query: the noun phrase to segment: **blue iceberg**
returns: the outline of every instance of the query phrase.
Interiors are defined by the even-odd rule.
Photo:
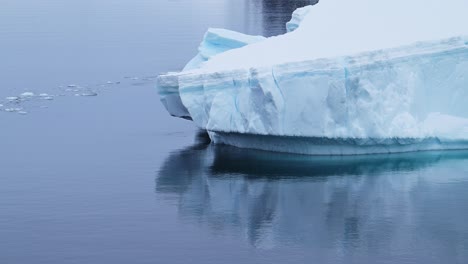
[[[399,0],[389,3],[361,0],[345,3],[335,0],[324,2],[296,10],[287,26],[288,33],[270,38],[251,36],[224,30],[209,30],[200,46],[199,53],[182,71],[159,76],[158,85],[162,102],[172,115],[193,120],[197,126],[208,131],[212,142],[246,148],[316,155],[346,155],[468,148],[468,40],[464,10],[468,10],[468,1],[452,0],[446,3],[418,0],[409,3]]]

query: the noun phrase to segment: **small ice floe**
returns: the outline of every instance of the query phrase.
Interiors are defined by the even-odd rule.
[[[46,100],[52,100],[54,99],[53,96],[46,93],[42,93],[39,95],[41,99]]]
[[[32,92],[25,92],[21,94],[20,97],[25,98],[35,97],[34,96],[36,95]]]
[[[5,99],[11,102],[14,101],[18,101],[20,98],[16,96],[12,96],[10,97],[6,97]]]
[[[18,112],[22,110],[22,108],[7,108],[5,109],[4,110],[4,111],[9,112]]]
[[[95,92],[88,92],[80,94],[80,96],[95,96],[99,95]]]
[[[43,105],[38,108],[40,108],[44,109],[49,107],[47,106]]]
[[[3,104],[0,104],[0,107],[3,107]]]
[[[79,86],[75,84],[70,84],[66,86],[70,88],[75,88]]]
[[[25,115],[29,113],[25,111],[18,111],[17,113],[21,115]]]

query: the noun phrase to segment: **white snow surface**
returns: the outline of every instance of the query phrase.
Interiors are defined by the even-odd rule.
[[[468,36],[468,18],[465,14],[468,9],[468,1],[452,0],[442,2],[430,0],[396,1],[381,1],[359,0],[353,1],[323,0],[316,5],[297,10],[290,23],[292,32],[222,52],[213,49],[215,54],[200,62],[191,70],[159,76],[159,91],[165,91],[180,99],[173,107],[184,109],[197,126],[208,131],[214,143],[228,144],[240,147],[307,154],[343,155],[468,148]],[[171,113],[171,102],[162,100]],[[206,48],[200,53],[211,54]]]
[[[201,68],[205,71],[216,71],[274,65],[288,62],[309,60],[321,58],[350,55],[361,52],[396,47],[420,41],[427,41],[448,38],[461,35],[468,35],[468,0],[449,0],[445,1],[435,0],[398,0],[386,1],[364,0],[322,0],[308,9],[300,23],[300,27],[291,33],[270,38],[264,41],[236,50],[229,51],[213,58]]]

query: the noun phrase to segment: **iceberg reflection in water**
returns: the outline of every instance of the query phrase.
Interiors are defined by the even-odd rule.
[[[344,258],[351,256],[361,259],[377,256],[395,260],[410,260],[414,258],[431,262],[444,258],[449,264],[468,258],[468,196],[466,191],[468,187],[468,151],[427,152],[385,155],[330,157],[314,157],[247,150],[226,146],[217,146],[199,142],[193,146],[170,155],[161,168],[156,181],[156,193],[175,200],[182,219],[198,223],[222,235],[243,235],[254,247],[266,249],[292,247],[305,247],[309,250]]]

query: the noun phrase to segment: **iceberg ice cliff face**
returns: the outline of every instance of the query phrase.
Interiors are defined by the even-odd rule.
[[[287,26],[289,33],[267,39],[253,38],[244,35],[226,34],[232,39],[236,38],[246,45],[231,45],[218,49],[202,43],[199,54],[183,72],[159,76],[160,91],[169,91],[179,99],[177,106],[200,127],[208,131],[213,142],[249,148],[308,154],[343,155],[468,148],[468,43],[465,12],[468,8],[468,1],[454,0],[444,2],[415,0],[410,3],[400,0],[386,3],[367,0],[347,1],[329,0],[296,11]]]

